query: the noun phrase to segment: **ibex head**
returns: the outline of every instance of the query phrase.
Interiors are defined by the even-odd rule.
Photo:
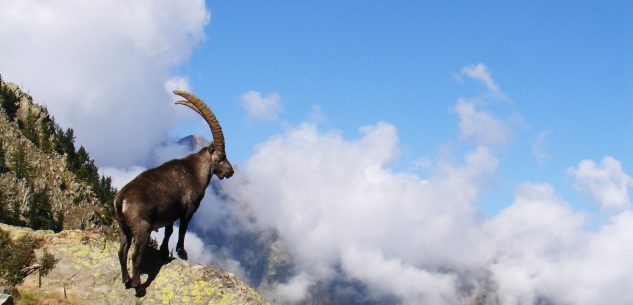
[[[218,120],[211,110],[202,100],[190,93],[180,90],[176,90],[172,92],[186,99],[175,103],[187,106],[195,111],[205,119],[211,130],[213,137],[213,141],[207,149],[212,162],[211,170],[214,171],[210,174],[215,174],[219,179],[230,178],[234,172],[232,166],[226,157],[224,139],[222,130]]]

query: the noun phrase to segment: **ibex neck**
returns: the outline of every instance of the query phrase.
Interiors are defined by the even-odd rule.
[[[194,168],[192,169],[196,172],[196,177],[200,184],[203,184],[205,189],[209,183],[212,175],[213,169],[213,162],[211,158],[211,154],[208,152],[208,148],[204,148],[196,153],[190,155],[185,158],[191,161]]]

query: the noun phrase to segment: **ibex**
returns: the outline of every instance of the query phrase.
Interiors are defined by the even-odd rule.
[[[140,288],[140,270],[142,257],[149,241],[151,231],[165,226],[164,238],[158,252],[164,257],[169,257],[168,242],[173,230],[173,223],[180,218],[179,237],[176,248],[177,253],[180,258],[187,259],[187,253],[184,248],[184,239],[187,227],[194,213],[198,208],[211,178],[215,174],[219,179],[230,178],[234,172],[230,162],[226,159],[224,137],[219,123],[214,114],[204,102],[188,92],[176,90],[174,93],[186,99],[175,103],[187,106],[195,111],[205,119],[211,130],[213,137],[213,142],[206,148],[182,158],[169,161],[157,167],[141,173],[121,189],[114,202],[116,215],[120,228],[120,244],[119,257],[122,273],[122,280],[127,288]],[[133,239],[136,246],[132,259],[132,278],[130,279],[127,268],[127,262],[128,250]]]

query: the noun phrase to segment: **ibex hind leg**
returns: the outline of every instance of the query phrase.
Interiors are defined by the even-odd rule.
[[[149,241],[151,230],[151,226],[144,222],[136,225],[134,229],[135,249],[133,256],[132,277],[129,283],[128,288],[139,288],[141,284],[140,282],[140,278],[141,262],[142,260]]]
[[[129,285],[130,277],[127,268],[127,261],[129,248],[131,244],[132,240],[132,235],[130,229],[126,226],[120,223],[120,248],[118,254],[121,268],[122,276],[122,282],[127,286]]]

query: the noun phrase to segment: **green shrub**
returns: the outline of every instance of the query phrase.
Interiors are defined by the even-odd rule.
[[[28,234],[20,237],[14,241],[11,238],[9,233],[0,228],[0,277],[10,286],[15,286],[21,284],[27,275],[35,270],[38,270],[40,277],[48,274],[54,267],[57,262],[56,258],[45,250],[38,261],[38,265],[34,265],[36,260],[35,251],[39,246],[39,242]]]
[[[7,284],[11,286],[15,286],[21,284],[28,273],[24,268],[31,266],[35,259],[34,251],[38,245],[37,241],[28,235],[23,236],[19,238],[14,242],[9,238],[6,238],[7,234],[2,239],[3,244],[0,244],[0,277],[4,278]]]

